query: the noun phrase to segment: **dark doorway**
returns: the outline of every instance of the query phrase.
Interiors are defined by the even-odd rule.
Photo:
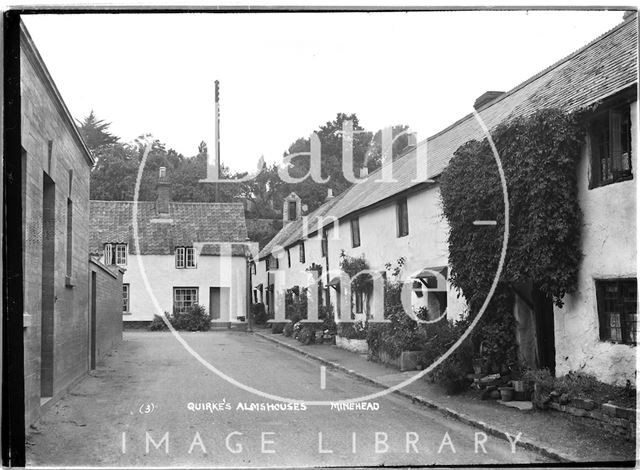
[[[96,286],[97,282],[96,277],[96,272],[91,271],[90,315],[90,368],[91,370],[95,369],[96,365],[96,352],[97,348],[96,341],[96,329],[97,331],[96,322]]]
[[[210,302],[209,309],[210,315],[212,320],[216,320],[220,319],[220,287],[210,287],[209,293],[210,297]]]
[[[538,347],[539,364],[540,368],[548,368],[552,375],[555,375],[555,344],[554,309],[552,299],[547,296],[534,285],[532,292],[533,307],[536,321],[536,332]]]
[[[55,277],[55,183],[47,174],[43,172],[42,215],[42,272],[41,287],[42,293],[41,328],[41,398],[53,397],[54,365],[54,337]]]
[[[269,318],[274,318],[275,312],[275,306],[274,287],[273,285],[269,285],[267,290],[267,294],[268,312]]]
[[[227,287],[210,287],[210,310],[209,310],[212,320],[218,320],[229,321],[230,317],[230,289]]]

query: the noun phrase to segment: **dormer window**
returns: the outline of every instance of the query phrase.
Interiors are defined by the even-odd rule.
[[[287,224],[300,218],[303,207],[300,197],[296,194],[292,192],[288,196],[284,198],[283,205],[283,223]]]
[[[196,255],[195,248],[191,247],[177,247],[175,251],[175,264],[177,269],[196,268]]]
[[[127,244],[115,243],[108,243],[104,245],[104,264],[109,265],[127,266]]]

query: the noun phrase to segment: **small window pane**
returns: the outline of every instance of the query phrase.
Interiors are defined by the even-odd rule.
[[[591,188],[632,178],[631,151],[631,130],[630,109],[629,105],[616,108],[606,111],[593,120],[590,129],[592,167],[593,171]]]
[[[601,334],[601,339],[628,344],[636,344],[637,310],[637,279],[620,279],[622,280],[596,281],[598,301],[598,314],[600,318]]]
[[[184,268],[185,266],[185,249],[183,248],[176,248],[176,268]]]
[[[117,244],[116,247],[116,257],[115,264],[119,265],[120,266],[125,266],[127,263],[127,245],[125,244]]]
[[[189,307],[198,303],[198,288],[174,288],[174,312],[185,312]]]
[[[351,231],[352,243],[352,247],[356,247],[360,246],[360,240],[359,219],[357,218],[351,220]]]
[[[113,249],[112,244],[105,244],[104,253],[104,264],[107,265],[112,265],[114,264],[113,253]]]
[[[129,312],[129,284],[123,284],[123,312]]]
[[[398,237],[406,236],[409,233],[408,220],[407,202],[406,199],[401,199],[397,205],[397,227]]]
[[[186,249],[186,267],[189,268],[194,268],[196,267],[196,263],[195,248],[191,247],[187,248]]]
[[[297,205],[295,201],[289,201],[288,204],[288,220],[292,221],[296,220],[297,212]]]

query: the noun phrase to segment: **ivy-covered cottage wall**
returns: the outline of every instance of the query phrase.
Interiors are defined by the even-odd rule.
[[[633,179],[595,188],[589,189],[591,152],[589,140],[583,148],[578,171],[578,197],[583,216],[582,245],[583,258],[579,269],[577,290],[565,296],[563,307],[555,307],[556,375],[560,376],[570,371],[578,371],[592,374],[602,381],[624,385],[627,380],[635,381],[636,359],[636,346],[600,341],[598,312],[595,283],[597,279],[637,277],[636,254],[636,202],[638,170],[638,143],[636,137],[638,132],[637,101],[631,104],[631,138]]]

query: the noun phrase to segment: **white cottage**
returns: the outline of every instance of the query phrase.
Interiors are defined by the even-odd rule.
[[[201,304],[211,313],[214,325],[229,325],[245,319],[248,302],[248,257],[254,244],[248,242],[243,205],[239,203],[209,203],[171,202],[166,172],[161,167],[158,185],[158,197],[156,202],[138,201],[137,208],[138,239],[134,237],[133,219],[134,201],[91,201],[91,252],[108,265],[117,265],[125,269],[123,280],[123,318],[125,326],[134,327],[147,325],[158,311],[157,306],[165,312],[182,311],[194,304]]]
[[[545,108],[580,109],[589,107],[593,110],[577,173],[579,201],[584,215],[582,242],[583,258],[577,292],[567,296],[563,308],[554,307],[550,300],[526,286],[521,286],[514,309],[523,359],[538,367],[548,367],[560,376],[572,370],[590,373],[603,381],[623,384],[635,377],[637,299],[636,230],[637,112],[637,85],[638,63],[637,14],[633,13],[615,28],[507,92],[487,92],[473,104],[489,130],[506,120]],[[329,199],[309,216],[291,215],[295,204],[302,204],[294,196],[285,200],[285,226],[253,261],[253,301],[264,301],[273,314],[284,305],[278,291],[309,283],[308,269],[316,265],[322,266],[326,295],[322,302],[330,302],[338,309],[339,278],[331,272],[337,269],[341,251],[353,257],[364,255],[373,270],[381,271],[402,256],[406,261],[400,275],[415,286],[411,299],[415,306],[427,305],[431,314],[444,314],[453,319],[465,311],[465,304],[447,282],[443,282],[444,291],[432,290],[434,277],[448,277],[447,225],[442,215],[438,178],[457,148],[471,139],[484,139],[484,132],[472,113],[407,151],[391,165],[393,181],[385,181],[389,167],[376,171],[337,197]],[[362,311],[375,317],[381,299],[361,298],[354,292],[352,302],[341,303],[351,310],[351,315],[341,314],[343,321]],[[425,165],[428,180],[419,177],[425,170]]]

